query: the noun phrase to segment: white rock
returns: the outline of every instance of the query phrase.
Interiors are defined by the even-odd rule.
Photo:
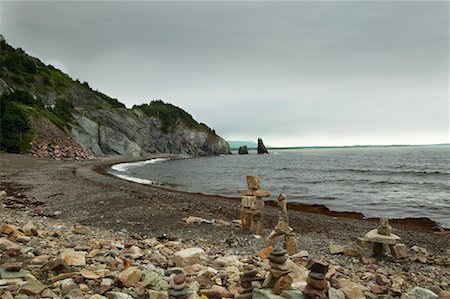
[[[182,267],[195,264],[203,264],[205,263],[207,259],[206,254],[202,248],[194,247],[192,248],[185,249],[179,251],[174,254],[172,260],[175,264],[178,267]]]

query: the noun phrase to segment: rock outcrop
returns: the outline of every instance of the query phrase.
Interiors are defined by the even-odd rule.
[[[258,138],[258,146],[257,150],[258,154],[268,154],[268,152],[261,138]]]
[[[71,127],[71,132],[75,141],[98,156],[110,154],[116,154],[132,156],[140,156],[149,153],[179,153],[193,155],[209,155],[228,154],[230,150],[227,142],[215,134],[211,131],[203,130],[197,130],[187,127],[182,123],[177,124],[173,130],[169,132],[163,132],[160,119],[148,116],[136,109],[131,110],[121,108],[112,110],[86,110],[79,114],[74,114],[77,125]]]
[[[240,148],[239,146],[238,154],[242,155],[243,154],[249,154],[248,151],[248,150],[247,146],[241,146]]]

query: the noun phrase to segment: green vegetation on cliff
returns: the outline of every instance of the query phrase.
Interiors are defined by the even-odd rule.
[[[132,109],[139,109],[143,111],[147,116],[153,117],[157,117],[161,120],[162,124],[162,131],[167,133],[173,131],[176,125],[181,122],[187,127],[193,129],[202,130],[208,132],[212,130],[204,124],[196,122],[190,113],[188,113],[182,109],[169,103],[165,103],[160,100],[150,101],[150,104],[134,105]]]

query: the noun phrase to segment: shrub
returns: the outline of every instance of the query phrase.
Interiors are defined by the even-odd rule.
[[[24,111],[20,108],[19,104],[11,99],[11,94],[3,94],[0,98],[0,148],[9,152],[20,153],[25,152],[29,149],[32,136],[32,133],[29,126],[27,117]]]

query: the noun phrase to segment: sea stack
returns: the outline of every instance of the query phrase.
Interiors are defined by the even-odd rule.
[[[249,154],[248,151],[248,149],[246,145],[239,147],[238,154],[242,155],[243,154]]]
[[[258,146],[257,150],[258,154],[268,154],[268,152],[261,138],[258,138]]]

